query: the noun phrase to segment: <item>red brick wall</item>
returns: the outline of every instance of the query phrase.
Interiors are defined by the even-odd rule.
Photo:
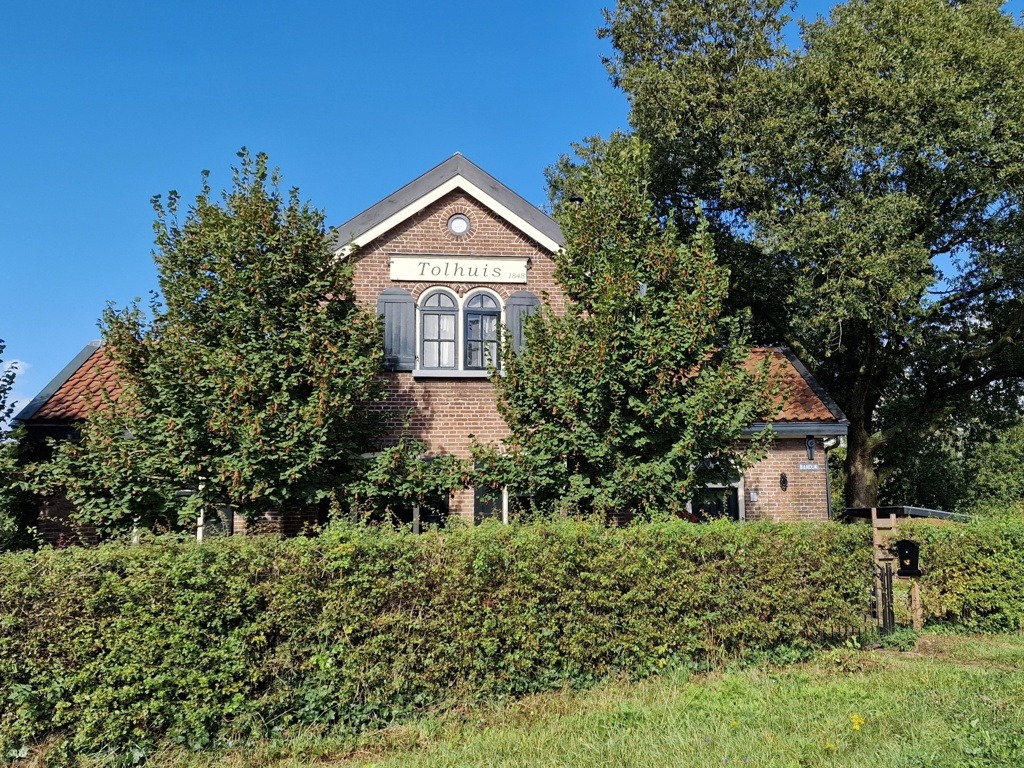
[[[787,521],[828,520],[825,450],[820,439],[816,443],[814,463],[820,468],[816,471],[803,471],[798,467],[802,463],[811,463],[807,456],[804,438],[777,438],[765,459],[746,471],[744,476],[745,516],[748,520]],[[784,472],[787,476],[788,486],[784,492],[780,486],[780,476]],[[758,501],[751,501],[751,492],[758,494]]]
[[[354,280],[356,300],[374,308],[378,296],[384,289],[397,287],[409,291],[417,301],[425,290],[440,285],[462,297],[475,288],[489,288],[505,302],[512,293],[527,289],[559,311],[564,311],[564,299],[554,277],[554,263],[548,251],[458,189],[442,198],[357,253]],[[390,428],[389,444],[395,442],[403,435],[423,441],[431,454],[448,454],[467,459],[473,437],[483,444],[502,441],[508,430],[496,407],[492,386],[486,379],[415,379],[411,373],[386,373],[388,397],[380,407]],[[486,256],[528,257],[527,284],[390,281],[390,257],[395,254]],[[473,515],[473,494],[469,491],[457,493],[451,500],[450,511],[470,521]],[[447,229],[447,220],[458,212],[469,217],[472,226],[467,236],[455,237]]]
[[[468,459],[472,436],[482,443],[500,442],[509,432],[496,407],[491,383],[486,379],[430,379],[416,380],[411,373],[386,373],[388,400],[379,408],[384,412],[390,435],[389,443],[393,443],[403,434],[425,442],[432,452],[449,454]]]
[[[94,526],[77,523],[71,517],[75,506],[63,496],[53,495],[44,499],[40,506],[36,529],[41,541],[52,546],[59,547],[81,544],[95,544],[99,540]]]
[[[428,287],[444,286],[461,296],[476,288],[484,287],[498,294],[504,300],[518,290],[530,290],[544,300],[545,294],[553,307],[560,312],[564,307],[564,300],[554,277],[554,263],[547,251],[469,196],[457,190],[437,201],[358,252],[354,279],[356,300],[375,307],[378,296],[384,289],[398,287],[407,290],[417,299]],[[396,254],[422,255],[503,256],[525,257],[529,259],[526,285],[498,283],[391,282],[390,277],[390,256]],[[471,230],[465,237],[455,237],[448,232],[447,221],[454,213],[464,213],[471,221]]]

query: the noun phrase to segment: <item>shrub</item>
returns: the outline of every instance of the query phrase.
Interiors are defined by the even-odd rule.
[[[1024,549],[1024,520],[1011,516],[998,516],[986,519],[977,519],[966,525],[956,524],[941,526],[922,524],[902,524],[900,533],[919,542],[921,546],[920,560],[923,573],[921,580],[922,600],[927,620],[971,631],[987,632],[1024,630]]]
[[[454,528],[417,537],[403,532],[344,525],[315,538],[240,537],[203,543],[164,538],[137,546],[110,544],[92,549],[46,550],[0,558],[0,756],[45,739],[61,738],[72,753],[108,749],[128,755],[165,738],[195,748],[287,731],[290,726],[359,729],[482,697],[514,695],[565,685],[584,685],[609,674],[645,675],[672,663],[705,664],[768,651],[820,647],[845,637],[862,620],[870,584],[870,547],[864,529],[834,525],[711,524],[670,522],[615,529],[570,520],[542,524]]]

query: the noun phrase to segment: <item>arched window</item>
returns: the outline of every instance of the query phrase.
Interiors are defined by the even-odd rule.
[[[421,305],[421,321],[422,325],[421,346],[421,367],[428,369],[456,369],[458,364],[456,350],[458,307],[454,297],[444,291],[435,291],[426,296]]]
[[[498,330],[501,318],[501,308],[495,298],[483,292],[470,297],[465,306],[465,369],[483,370],[491,366],[498,367]]]

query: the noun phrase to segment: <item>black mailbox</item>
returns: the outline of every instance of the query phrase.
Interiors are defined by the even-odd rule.
[[[897,575],[903,577],[921,576],[922,573],[919,568],[919,556],[920,546],[917,542],[910,540],[903,539],[895,542],[894,546],[896,550],[899,562],[899,567],[897,571]]]

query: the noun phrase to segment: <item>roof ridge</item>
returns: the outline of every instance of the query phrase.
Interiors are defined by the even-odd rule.
[[[330,229],[329,242],[332,251],[338,253],[348,245],[410,208],[458,176],[503,208],[522,223],[509,222],[521,229],[523,224],[536,231],[524,233],[549,250],[556,250],[564,244],[560,226],[547,214],[478,166],[461,153],[456,153],[348,220]],[[368,242],[383,233],[379,231],[366,241]],[[470,189],[465,189],[474,197]]]

